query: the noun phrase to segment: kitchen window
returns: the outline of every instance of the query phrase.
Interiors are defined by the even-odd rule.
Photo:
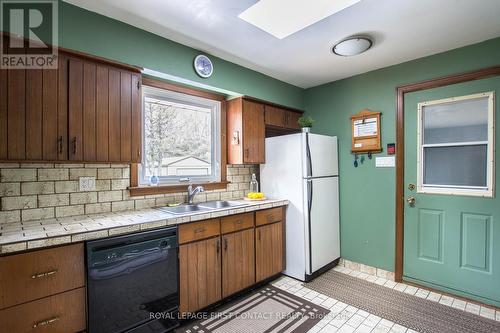
[[[201,97],[149,86],[143,86],[143,132],[142,162],[139,171],[140,184],[144,185],[151,184],[151,176],[158,176],[160,185],[170,185],[188,183],[217,182],[221,180],[221,101]]]
[[[418,105],[418,192],[423,193],[482,196],[493,197],[494,145],[494,92],[487,92],[478,94],[425,102]]]

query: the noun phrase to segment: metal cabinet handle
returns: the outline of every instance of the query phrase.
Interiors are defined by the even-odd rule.
[[[245,157],[248,158],[249,156],[249,148],[245,149]]]
[[[63,138],[64,137],[60,136],[57,141],[58,141],[58,153],[61,154],[62,154],[63,150]]]
[[[258,239],[260,242],[261,238],[261,231],[259,228],[258,233]]]
[[[200,233],[205,231],[206,229],[203,227],[198,228],[194,229],[194,233]]]
[[[218,239],[216,243],[216,253],[219,254],[220,250],[220,239]]]
[[[224,240],[224,251],[227,251],[228,245],[228,241],[226,237]]]
[[[31,276],[31,279],[37,279],[51,276],[57,273],[59,271],[57,270],[53,270],[51,271],[46,272],[42,273],[34,274]]]
[[[61,319],[58,317],[54,317],[52,318],[38,322],[33,325],[33,328],[41,327],[52,324],[55,322],[59,321]]]
[[[73,154],[76,155],[77,153],[77,138],[75,137],[74,136],[72,140],[73,150]]]
[[[234,222],[235,224],[239,225],[243,223],[243,220],[238,220]]]
[[[267,215],[267,217],[266,218],[268,222],[272,222],[274,219],[274,215]]]

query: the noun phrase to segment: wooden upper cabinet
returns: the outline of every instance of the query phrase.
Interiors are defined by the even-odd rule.
[[[265,163],[265,131],[264,108],[263,104],[247,100],[243,98],[238,98],[228,101],[227,105],[228,159],[228,164],[256,164]]]
[[[67,148],[67,77],[64,72],[65,61],[60,57],[60,70],[48,69],[33,69],[29,70],[19,69],[0,70],[0,160],[53,161],[67,159],[67,154],[64,153]]]
[[[298,124],[298,119],[302,116],[302,112],[294,111],[269,105],[265,105],[265,125],[270,126],[293,130],[301,129]]]
[[[69,59],[68,81],[69,127],[69,159],[80,161],[115,162],[140,162],[141,123],[140,114],[141,110],[140,101],[140,74],[85,60],[77,59]]]
[[[139,70],[86,56],[60,52],[58,69],[4,69],[0,70],[0,161],[66,161],[99,162],[139,162],[141,143],[141,76]]]

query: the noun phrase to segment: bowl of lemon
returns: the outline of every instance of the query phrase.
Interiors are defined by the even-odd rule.
[[[244,200],[253,201],[258,201],[265,200],[267,199],[262,192],[249,192],[245,198],[244,196]]]

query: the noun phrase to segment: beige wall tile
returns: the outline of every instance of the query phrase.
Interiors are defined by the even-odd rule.
[[[55,216],[55,210],[52,206],[47,208],[28,209],[22,211],[22,220],[25,221],[38,220],[43,219],[54,218]]]
[[[102,202],[119,201],[123,200],[122,191],[101,191],[103,192],[98,192],[98,202]]]
[[[98,179],[121,179],[122,177],[122,169],[120,168],[111,168],[107,169],[98,169],[97,171]]]
[[[37,179],[37,170],[35,169],[1,169],[0,172],[0,181],[3,182],[10,182],[31,181],[36,181]]]
[[[140,200],[135,200],[135,209],[142,209],[147,208],[154,207],[156,203],[155,199],[138,199]]]
[[[18,168],[20,167],[19,163],[0,163],[0,169],[5,168],[12,168],[10,169]]]
[[[57,169],[38,169],[38,179],[39,181],[62,180],[68,180],[69,178],[69,169],[59,168]]]
[[[57,207],[55,208],[56,216],[57,217],[62,217],[79,215],[83,215],[84,213],[84,205],[74,205],[72,206],[65,206]]]
[[[38,207],[45,207],[64,206],[69,205],[69,194],[51,194],[47,195],[39,195],[38,198]]]
[[[19,196],[21,193],[20,189],[21,185],[21,183],[16,182],[18,183],[0,183],[0,197],[11,196]]]
[[[21,163],[20,166],[22,168],[30,169],[47,168],[53,168],[54,166],[54,164],[46,163]]]
[[[63,193],[78,192],[79,188],[79,182],[77,181],[57,181],[59,182],[55,182],[55,192],[58,193]]]
[[[97,171],[96,169],[82,168],[76,168],[74,169],[70,169],[69,174],[69,179],[72,180],[77,180],[81,177],[97,177]]]
[[[97,192],[82,192],[80,193],[71,193],[70,196],[70,203],[71,205],[84,204],[96,203],[97,201]]]
[[[100,179],[96,180],[96,190],[99,191],[107,191],[111,190],[111,181],[106,179],[107,180],[98,180]]]
[[[100,163],[96,163],[94,164],[85,164],[84,167],[87,168],[109,168],[110,166],[110,164],[109,163],[105,163],[99,164]]]
[[[83,168],[84,166],[84,164],[72,163],[58,163],[53,166],[56,168]]]
[[[94,214],[99,213],[110,212],[111,210],[111,203],[107,202],[106,203],[102,203],[86,204],[85,207],[85,214]]]
[[[130,183],[129,179],[114,179],[112,180],[111,181],[111,190],[124,190],[128,188]]]
[[[71,243],[71,236],[63,236],[61,237],[57,237],[39,240],[28,241],[27,245],[28,249],[44,247],[46,247],[63,244]]]
[[[16,196],[14,197],[2,197],[1,200],[1,209],[4,210],[28,209],[33,208],[37,208],[37,196]]]
[[[14,210],[12,211],[0,211],[0,224],[5,223],[18,222],[21,220],[20,213],[22,211],[18,210]]]
[[[135,204],[134,200],[129,200],[127,201],[122,201],[112,202],[111,205],[111,209],[112,211],[116,211],[133,210],[135,206]]]
[[[55,191],[55,186],[54,182],[45,182],[39,181],[41,182],[25,182],[21,183],[21,191],[22,195],[44,194],[53,194]]]

